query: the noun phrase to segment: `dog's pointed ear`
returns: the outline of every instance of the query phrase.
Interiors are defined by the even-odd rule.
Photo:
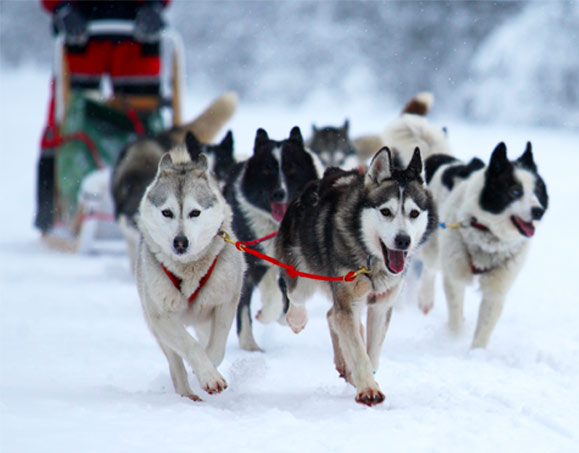
[[[392,177],[392,161],[390,149],[387,147],[383,147],[373,157],[365,176],[365,185],[367,186],[378,185],[385,180]]]
[[[407,174],[413,179],[422,181],[424,180],[422,176],[423,168],[423,163],[419,147],[415,147],[411,160],[406,170]]]
[[[269,137],[267,133],[263,128],[259,128],[258,130],[257,128],[254,144],[254,154],[258,153],[261,149],[263,147],[269,142]]]
[[[185,140],[186,148],[193,162],[197,160],[199,156],[202,152],[202,145],[193,133],[189,131],[186,135]]]
[[[318,131],[318,129],[315,124],[312,123],[312,134],[315,135]]]
[[[159,162],[159,168],[161,171],[166,170],[174,166],[173,165],[172,159],[169,152],[165,152],[162,156]]]
[[[228,153],[233,154],[233,148],[234,144],[233,139],[233,135],[231,130],[230,129],[222,140],[220,144],[220,147],[226,150]]]
[[[346,118],[342,127],[342,132],[343,132],[345,136],[347,136],[349,132],[349,119]]]
[[[507,152],[505,142],[500,142],[495,148],[491,155],[488,168],[486,173],[490,175],[499,174],[510,168],[512,165],[508,159],[506,152]]]
[[[300,128],[297,126],[295,126],[291,129],[289,139],[297,142],[303,145],[304,141],[301,132]]]
[[[186,148],[194,168],[198,170],[205,171],[208,169],[208,164],[206,156],[203,153],[203,149],[202,145],[193,133],[187,132],[185,139]]]
[[[523,154],[517,159],[517,163],[519,163],[522,167],[527,169],[533,172],[537,172],[537,167],[534,161],[532,150],[532,146],[531,142],[527,142],[526,148]]]

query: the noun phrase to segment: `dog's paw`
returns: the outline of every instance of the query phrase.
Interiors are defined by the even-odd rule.
[[[288,324],[294,333],[298,333],[302,331],[305,327],[308,321],[308,314],[305,305],[295,305],[290,303],[289,309],[286,315],[286,319]]]
[[[385,400],[385,396],[379,389],[375,388],[367,388],[357,393],[356,402],[370,406],[376,405],[381,403]]]
[[[192,393],[188,393],[190,394],[185,394],[181,395],[181,396],[189,399],[195,402],[202,402],[203,400],[198,396]]]
[[[225,380],[217,370],[218,369],[214,369],[209,371],[202,373],[198,376],[199,383],[203,390],[210,394],[216,394],[221,392],[227,388],[227,384]]]
[[[433,299],[428,300],[421,298],[419,298],[418,305],[420,310],[422,311],[424,315],[426,315],[432,310],[434,303]]]

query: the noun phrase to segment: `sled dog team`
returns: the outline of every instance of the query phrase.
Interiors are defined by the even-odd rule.
[[[166,357],[176,393],[199,401],[189,386],[186,365],[191,367],[202,389],[211,394],[223,391],[228,385],[217,369],[224,357],[227,337],[235,317],[241,349],[261,350],[253,337],[251,302],[253,292],[258,286],[263,306],[254,317],[262,322],[282,321],[298,334],[308,323],[307,302],[313,292],[320,290],[332,301],[327,317],[336,368],[340,376],[356,388],[356,402],[372,406],[386,399],[374,377],[395,302],[409,273],[418,281],[418,305],[425,314],[433,307],[435,274],[441,270],[451,331],[462,330],[464,288],[478,279],[482,296],[472,348],[486,347],[504,305],[506,294],[523,266],[533,232],[548,206],[547,190],[535,164],[531,142],[517,159],[509,160],[505,144],[498,143],[487,164],[476,157],[465,163],[452,156],[444,129],[435,126],[424,117],[433,104],[432,94],[421,93],[414,97],[381,135],[350,140],[347,121],[342,127],[313,128],[313,136],[306,142],[297,126],[283,140],[272,139],[264,129],[257,129],[252,156],[242,162],[234,162],[231,132],[217,145],[207,145],[236,109],[237,97],[229,93],[220,97],[192,123],[176,127],[159,136],[139,139],[125,148],[115,167],[112,187],[117,217],[127,239],[146,322]],[[245,251],[246,247],[285,263],[283,269]],[[233,246],[224,240],[225,235],[246,245]],[[412,259],[424,262],[419,274],[419,266],[408,266]],[[296,277],[295,272],[313,274],[315,278]],[[186,327],[193,326],[195,337]]]

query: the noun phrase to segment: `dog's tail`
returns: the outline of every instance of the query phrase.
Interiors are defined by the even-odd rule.
[[[419,147],[423,161],[433,154],[443,154],[452,155],[447,138],[446,130],[431,123],[425,116],[433,106],[434,96],[429,92],[422,92],[414,96],[406,105],[400,115],[386,129],[383,136],[384,144],[394,151],[401,162],[406,165],[410,162],[415,148]]]
[[[225,92],[211,103],[204,111],[191,122],[175,127],[171,132],[171,138],[174,143],[183,143],[187,132],[192,132],[201,143],[211,143],[218,132],[228,120],[232,117],[236,110],[238,105],[238,95],[234,92]]]
[[[432,93],[428,92],[422,92],[415,95],[405,106],[401,113],[402,114],[413,114],[417,115],[424,116],[429,112],[433,105],[434,101],[434,97]]]

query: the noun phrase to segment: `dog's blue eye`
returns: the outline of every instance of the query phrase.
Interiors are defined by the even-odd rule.
[[[201,211],[197,210],[192,210],[189,214],[189,216],[190,218],[197,217],[201,214]]]
[[[522,194],[522,190],[518,187],[513,187],[512,189],[511,187],[510,193],[513,198],[519,198]]]
[[[171,210],[167,209],[161,211],[162,215],[167,218],[173,218],[173,214]]]
[[[391,211],[387,208],[384,208],[380,210],[381,214],[386,217],[390,217],[392,215]]]

